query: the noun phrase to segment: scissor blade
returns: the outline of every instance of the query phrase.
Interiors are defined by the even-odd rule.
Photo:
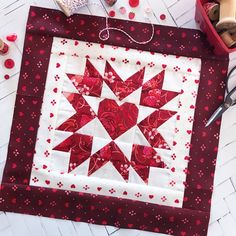
[[[205,127],[207,127],[221,116],[227,109],[224,105],[223,103],[213,114],[208,121]]]

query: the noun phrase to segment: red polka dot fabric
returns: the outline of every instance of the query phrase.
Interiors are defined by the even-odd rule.
[[[35,7],[31,7],[27,24],[25,42],[20,76],[6,164],[0,189],[0,210],[5,211],[78,221],[104,225],[110,225],[123,228],[143,230],[181,236],[189,235],[200,236],[207,235],[213,186],[214,173],[219,141],[220,124],[219,120],[206,129],[206,122],[215,109],[222,103],[225,87],[225,78],[228,66],[228,57],[222,57],[215,56],[204,35],[200,31],[155,25],[155,34],[153,39],[150,43],[141,46],[131,41],[124,35],[116,31],[110,33],[110,38],[105,42],[101,41],[98,36],[100,31],[105,27],[105,18],[93,16],[77,15],[67,18],[59,11]],[[55,37],[64,38],[63,44],[68,40],[73,40],[75,47],[82,41],[86,41],[89,48],[96,43],[102,48],[108,46],[125,48],[128,53],[132,49],[165,56],[172,55],[176,58],[188,57],[189,62],[194,59],[201,59],[200,78],[193,82],[199,86],[197,93],[192,95],[196,97],[196,105],[191,105],[188,109],[195,109],[194,115],[187,118],[189,123],[193,123],[193,130],[186,130],[186,135],[191,135],[191,142],[185,144],[189,151],[189,155],[184,157],[189,164],[183,171],[186,176],[183,205],[176,207],[154,203],[155,195],[149,194],[147,202],[138,200],[141,194],[136,194],[137,199],[127,199],[128,191],[121,192],[124,197],[114,197],[115,188],[110,189],[110,196],[86,192],[89,186],[84,185],[84,191],[75,191],[76,185],[71,183],[70,190],[64,190],[60,188],[60,182],[57,188],[50,186],[50,180],[45,181],[46,186],[35,186],[32,182],[31,176],[32,172],[40,120],[42,113],[43,100],[52,49]],[[107,63],[104,79],[91,63],[91,58],[86,57],[87,69],[84,74],[91,77],[91,73],[98,78],[98,83],[92,92],[99,97],[101,93],[101,78],[105,81],[110,90],[118,94],[122,100],[142,84],[140,106],[147,105],[155,109],[178,96],[185,91],[176,92],[160,89],[163,85],[163,77],[168,64],[162,64],[161,71],[148,82],[143,82],[144,68],[124,81],[116,75],[116,70]],[[128,175],[121,171],[120,160],[125,160],[125,166],[134,168],[144,182],[148,182],[148,174],[154,166],[165,170],[166,165],[151,147],[145,147],[138,145],[133,146],[131,161],[124,157],[123,152],[113,141],[91,157],[91,164],[95,163],[98,155],[102,153],[104,158],[109,157],[115,169],[119,170],[124,181],[128,179]],[[107,98],[100,103],[97,116],[108,131],[109,135],[114,139],[132,126],[137,120],[137,107],[130,103],[118,104]],[[92,137],[76,134],[76,129],[71,126],[69,131],[74,134],[63,142],[59,144],[53,149],[66,152],[70,149],[68,145],[79,140],[83,143],[83,152],[80,160],[72,157],[74,165],[67,170],[70,172],[81,163],[81,159],[86,160],[90,154]],[[113,19],[109,19],[110,26],[121,28],[130,34],[135,36],[138,41],[148,40],[151,28],[150,24]],[[163,112],[157,110],[137,125],[145,135],[154,131],[150,127],[161,124],[175,115],[177,120],[183,119],[173,111]],[[117,118],[116,122],[120,124],[119,130],[114,130],[105,114],[112,109],[117,115],[127,113],[129,118],[127,124]],[[158,139],[151,138],[147,140],[153,145],[167,150],[172,149],[158,133]],[[73,106],[84,100],[76,94],[63,94],[65,100]],[[73,82],[77,90],[82,89],[78,83],[79,78],[69,73],[68,78]],[[85,123],[95,118],[96,114],[90,114],[89,119],[82,119]],[[138,164],[143,161],[148,164],[149,168],[144,168]],[[180,66],[175,66],[172,73],[181,71]],[[56,87],[50,91],[56,95],[60,91]],[[141,64],[141,58],[135,58],[137,67]],[[60,126],[57,130],[65,130],[66,123]],[[61,68],[63,64],[55,63],[55,69]],[[187,67],[185,73],[192,73],[192,68]],[[143,153],[153,156],[149,158],[136,153]],[[93,86],[83,79],[89,89]],[[52,126],[48,123],[47,130],[53,130]],[[102,186],[97,186],[97,192],[102,191]],[[179,204],[180,199],[175,199],[173,204]],[[177,167],[173,167],[169,170],[174,173]],[[98,162],[95,168],[100,168],[102,164]],[[49,119],[55,115],[52,109]],[[127,65],[128,59],[124,58],[123,63]],[[152,68],[155,64],[150,62],[148,66]],[[91,168],[91,175],[97,169]],[[150,85],[155,89],[155,93],[150,89]],[[70,152],[76,154],[77,148]],[[179,108],[185,104],[178,103]],[[51,79],[59,80],[58,76]],[[44,153],[46,159],[49,153]],[[183,82],[188,78],[182,77]],[[47,165],[42,167],[47,170]],[[78,115],[81,110],[77,109]],[[176,140],[173,145],[177,145]],[[172,159],[176,158],[173,154]]]

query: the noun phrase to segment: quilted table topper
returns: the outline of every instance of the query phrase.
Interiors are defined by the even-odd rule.
[[[155,35],[152,41],[146,45],[138,45],[119,32],[110,32],[111,38],[104,43],[98,37],[99,33],[105,26],[105,18],[83,15],[76,15],[67,19],[60,11],[31,7],[28,20],[22,64],[7,160],[1,186],[0,210],[58,218],[126,228],[132,228],[175,235],[196,235],[203,236],[207,234],[214,172],[217,153],[220,121],[215,122],[212,126],[205,128],[206,121],[223,99],[228,62],[228,58],[214,56],[202,34],[198,31],[159,26],[155,26]],[[113,19],[109,19],[109,25],[122,29],[142,40],[147,39],[151,32],[151,25],[147,24]]]

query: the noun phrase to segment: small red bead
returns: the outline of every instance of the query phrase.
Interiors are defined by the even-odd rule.
[[[10,77],[7,73],[4,77],[7,81]]]
[[[165,14],[161,14],[160,17],[161,20],[165,20],[166,19],[166,15]]]
[[[122,15],[126,14],[126,8],[124,7],[120,7],[119,11]]]
[[[129,0],[129,5],[134,8],[138,6],[139,4],[139,0]]]
[[[11,69],[15,66],[15,62],[11,59],[7,59],[6,61],[5,59],[4,65],[7,69]]]
[[[109,13],[110,18],[111,17],[115,17],[116,14],[114,10],[111,10]]]

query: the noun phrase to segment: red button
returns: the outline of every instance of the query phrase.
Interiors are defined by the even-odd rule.
[[[116,14],[114,10],[111,10],[109,13],[110,18],[111,17],[115,17]]]
[[[7,69],[11,69],[15,66],[15,62],[11,59],[6,59],[8,60],[5,60],[4,64]]]
[[[139,4],[139,0],[129,0],[129,5],[134,8],[138,6]]]
[[[7,81],[10,77],[7,73],[4,77]]]

